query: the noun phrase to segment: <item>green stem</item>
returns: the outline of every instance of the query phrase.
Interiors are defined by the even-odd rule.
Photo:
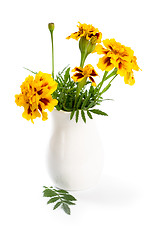
[[[117,73],[117,69],[115,68],[108,76],[108,71],[105,71],[101,82],[98,84],[97,89],[99,89],[98,92],[98,94],[104,82],[110,78],[111,77],[115,75],[118,76],[116,75]]]
[[[87,78],[84,78],[83,80],[78,83],[76,94],[76,99],[77,99],[81,90],[85,85],[87,80]]]
[[[106,77],[108,73],[108,71],[105,71],[103,76],[102,80],[103,82]]]
[[[99,87],[100,85],[99,92],[103,84],[106,79],[106,77],[108,73],[108,71],[105,71],[103,76],[102,81],[101,80]]]
[[[81,55],[80,67],[82,67],[83,68],[85,61],[88,55],[86,52],[82,52]]]
[[[118,74],[115,74],[115,75],[111,80],[109,83],[110,84]]]
[[[54,51],[53,38],[53,31],[51,31],[51,36],[52,50],[52,76],[54,80]]]
[[[82,81],[78,82],[76,94],[76,101],[78,97],[81,90],[85,85],[87,80],[87,78],[84,78]],[[88,55],[86,51],[82,52],[81,51],[81,56],[80,67],[83,68],[85,61]]]
[[[89,43],[91,42],[87,40],[83,37],[80,41],[81,41],[80,44],[81,48],[80,46],[81,56],[80,67],[83,68],[84,66],[85,61],[88,55],[92,52],[93,48],[89,47],[93,44]],[[79,82],[77,86],[76,97],[75,102],[77,101],[79,94],[81,90],[85,85],[87,80],[87,78],[85,78],[80,82]],[[95,49],[95,46],[94,47]]]
[[[100,93],[99,94],[100,90],[99,88],[97,99],[96,97],[96,101],[98,101],[101,96],[103,91]],[[115,74],[114,76],[110,81],[107,86],[109,86],[111,83],[115,78],[118,74]]]
[[[108,71],[105,71],[101,82],[99,83],[97,87],[98,89],[97,95],[99,95],[100,89],[101,89],[104,82],[108,73]],[[98,98],[98,97],[97,96],[97,98]]]

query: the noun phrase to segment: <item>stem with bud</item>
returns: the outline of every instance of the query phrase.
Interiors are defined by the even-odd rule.
[[[55,23],[49,23],[48,26],[49,30],[51,34],[51,38],[52,48],[52,77],[54,80],[54,51],[53,38],[54,24]]]

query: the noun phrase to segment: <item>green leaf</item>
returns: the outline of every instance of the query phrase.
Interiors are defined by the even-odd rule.
[[[71,201],[78,201],[71,195],[70,194],[62,196],[63,199]]]
[[[76,113],[76,124],[78,122],[79,112],[79,110],[77,110]]]
[[[70,71],[70,66],[65,72],[64,79],[65,84],[66,83],[70,75],[69,73]]]
[[[75,110],[73,110],[70,115],[70,121],[73,117],[75,112]]]
[[[89,91],[89,93],[94,94],[96,88],[94,88],[91,84]]]
[[[84,95],[84,93],[82,93],[78,100],[76,108],[79,109],[80,106],[82,102],[82,99]]]
[[[81,110],[81,115],[84,122],[86,123],[86,119],[85,114],[83,110]]]
[[[111,77],[117,74],[117,70],[119,69],[115,68],[114,69],[105,79],[105,81]]]
[[[57,202],[54,207],[53,210],[54,210],[59,207],[62,203],[63,202]]]
[[[109,100],[114,101],[114,99],[103,99],[100,101],[104,101]]]
[[[71,194],[70,195],[68,191],[61,189],[52,189],[54,190],[50,189],[54,187],[50,186],[52,187],[48,188],[46,186],[42,186],[46,189],[43,191],[44,195],[42,196],[46,197],[50,197],[49,202],[48,200],[47,204],[54,203],[55,203],[53,210],[57,208],[61,205],[63,205],[63,207],[62,207],[64,211],[68,214],[70,214],[70,209],[68,205],[75,205],[76,198],[74,198]]]
[[[54,93],[52,95],[53,99],[57,99],[58,101],[58,103],[56,107],[57,110],[61,110],[69,112],[72,112],[74,108],[76,111],[76,102],[75,104],[76,95],[77,83],[70,79],[70,69],[67,65],[67,67],[57,74],[55,80],[58,84],[58,86]],[[70,116],[72,117],[74,114]]]
[[[91,95],[90,93],[85,99],[83,102],[81,109],[82,108],[83,109],[87,104],[90,99]]]
[[[64,203],[63,202],[62,207],[66,214],[70,215],[70,209],[68,205]]]
[[[95,102],[90,102],[90,103],[87,108],[88,108],[88,109],[93,107],[94,105],[95,107]]]
[[[44,195],[42,196],[47,197],[51,197],[56,196],[56,193],[50,189],[46,188],[48,189],[46,189],[43,191]]]
[[[57,192],[61,194],[63,194],[67,193],[67,194],[69,193],[65,190],[61,189],[57,190],[54,190]]]
[[[101,93],[100,91],[100,96],[110,88],[111,84],[109,83],[102,91]]]
[[[59,85],[61,85],[58,87],[63,86],[63,79],[61,75],[57,76],[57,77],[56,81],[57,80]]]
[[[69,205],[75,205],[75,203],[70,201],[64,200],[63,201],[63,202],[68,204]]]
[[[48,204],[56,202],[59,198],[60,197],[53,197],[55,198],[51,198],[47,203]]]
[[[98,109],[92,109],[89,111],[95,114],[106,116],[108,116],[108,114]]]
[[[88,111],[90,110],[87,110],[87,114],[90,119],[94,119],[93,118],[90,112]]]
[[[87,89],[84,94],[84,98],[87,98]]]
[[[62,110],[61,109],[60,106],[56,105],[58,106],[55,106],[58,111]]]
[[[33,71],[29,69],[24,67],[24,69],[25,69],[35,74],[39,74],[38,73]]]
[[[62,75],[64,71],[68,68],[69,65],[68,65],[60,72],[58,73],[61,75]]]

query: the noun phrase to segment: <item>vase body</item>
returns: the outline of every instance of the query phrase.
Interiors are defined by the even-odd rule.
[[[48,152],[48,165],[49,173],[56,187],[67,190],[81,190],[86,189],[93,186],[98,180],[101,174],[103,165],[103,151],[101,142],[96,128],[95,121],[88,118],[85,124],[80,115],[79,118],[78,123],[76,123],[74,118],[70,121],[70,113],[62,111],[53,110],[52,114],[53,132],[50,140]]]

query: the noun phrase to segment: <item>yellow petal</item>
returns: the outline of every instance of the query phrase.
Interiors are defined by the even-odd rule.
[[[48,119],[48,116],[47,112],[42,111],[42,120],[45,121]]]

